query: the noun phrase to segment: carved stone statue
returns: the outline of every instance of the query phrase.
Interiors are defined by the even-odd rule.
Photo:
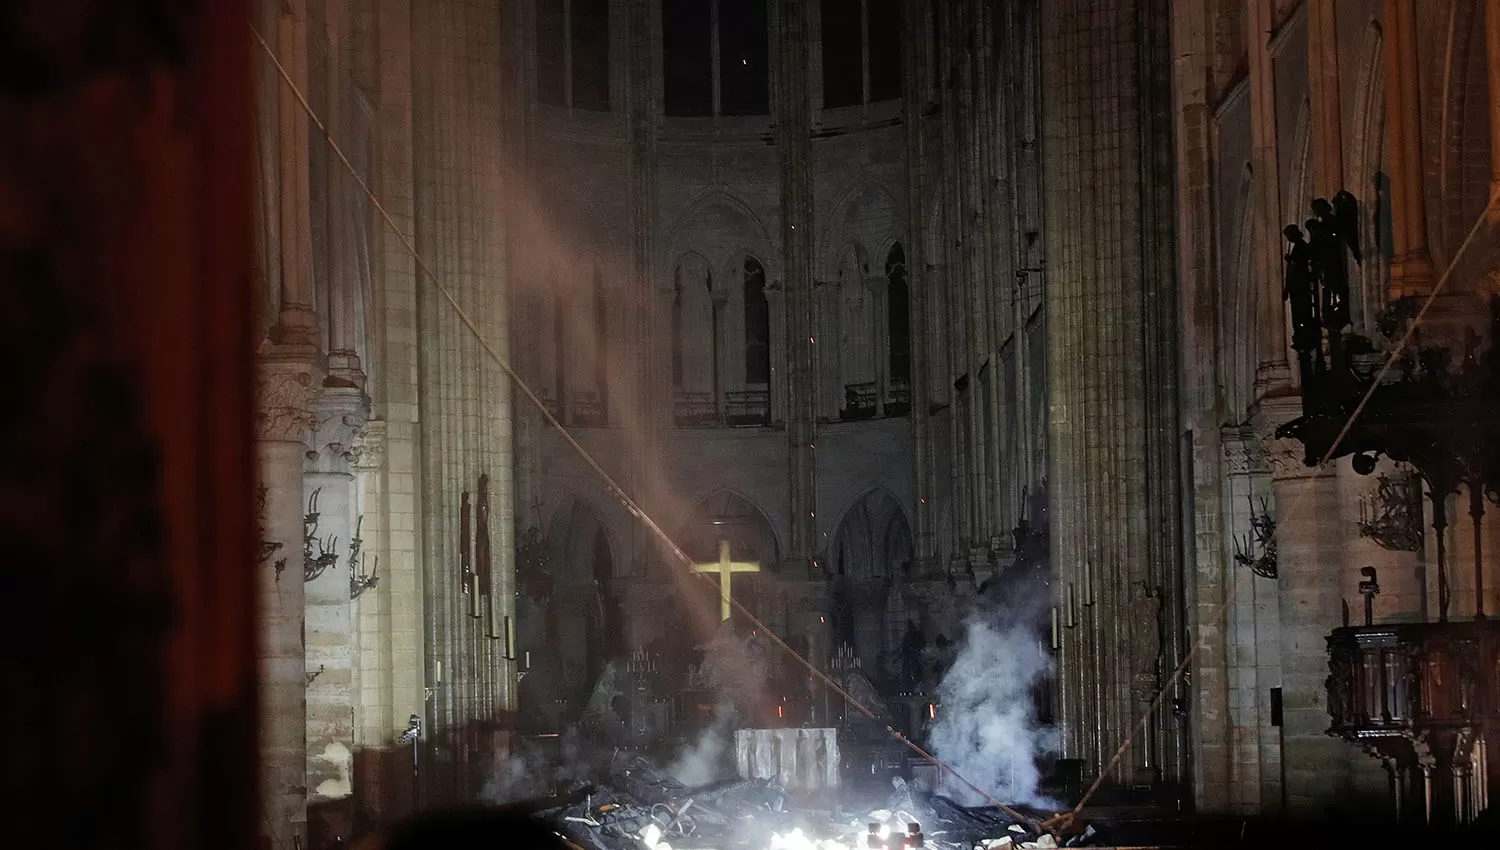
[[[1290,304],[1293,324],[1292,349],[1304,354],[1319,350],[1321,346],[1321,329],[1317,288],[1317,279],[1314,271],[1312,247],[1305,241],[1303,231],[1295,225],[1288,225],[1283,232],[1291,246],[1285,257],[1285,275],[1283,297]]]
[[[1131,604],[1131,640],[1137,666],[1133,690],[1138,700],[1147,701],[1154,698],[1156,689],[1160,686],[1159,675],[1159,663],[1162,650],[1162,607],[1160,590],[1151,587],[1146,581],[1137,581],[1136,586],[1137,590]]]
[[[1359,225],[1359,204],[1355,197],[1346,190],[1341,190],[1332,198],[1332,213],[1337,223],[1337,235],[1348,247],[1356,263],[1362,265],[1362,256],[1360,248]]]
[[[1321,283],[1322,309],[1322,324],[1331,332],[1339,331],[1351,323],[1349,300],[1349,285],[1344,253],[1345,243],[1339,230],[1340,224],[1330,204],[1325,199],[1317,199],[1311,204],[1316,217],[1306,222],[1315,274]]]

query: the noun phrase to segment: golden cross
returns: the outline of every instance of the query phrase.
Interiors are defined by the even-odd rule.
[[[703,573],[718,572],[720,580],[721,612],[722,621],[726,622],[731,619],[731,577],[733,573],[760,572],[760,564],[755,562],[734,562],[730,560],[730,543],[722,539],[719,543],[719,561],[693,565],[694,572]]]

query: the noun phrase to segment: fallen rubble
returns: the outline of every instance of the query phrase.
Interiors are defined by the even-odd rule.
[[[789,793],[771,780],[737,780],[694,788],[687,787],[642,757],[631,758],[611,767],[606,777],[596,782],[576,782],[552,797],[531,801],[526,808],[584,850],[927,850],[1041,850],[1088,845],[1095,838],[1092,826],[1073,830],[1063,839],[1037,827],[1049,813],[1020,810],[1029,823],[995,807],[967,808],[944,796],[917,791],[901,780],[894,780],[894,793],[873,808],[831,794]]]

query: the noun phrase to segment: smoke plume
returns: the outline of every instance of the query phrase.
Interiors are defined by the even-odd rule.
[[[930,734],[935,754],[970,782],[1005,802],[1045,805],[1049,802],[1039,797],[1037,758],[1053,749],[1053,734],[1037,721],[1033,693],[1039,682],[1051,672],[1052,663],[1038,628],[1041,593],[1021,593],[1021,597],[995,611],[971,617],[954,662],[938,688],[942,707]],[[968,806],[988,802],[953,777],[945,777],[945,790]]]
[[[725,757],[732,734],[732,720],[734,715],[732,707],[721,705],[716,712],[715,719],[697,739],[683,746],[668,772],[680,782],[689,787],[695,787],[710,784],[721,777],[724,769]]]

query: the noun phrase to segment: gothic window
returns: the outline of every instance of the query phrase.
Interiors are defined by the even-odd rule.
[[[869,74],[869,100],[873,102],[895,99],[901,97],[902,73],[901,10],[899,0],[866,0]]]
[[[887,292],[887,325],[889,348],[889,380],[893,389],[909,386],[911,372],[910,359],[910,323],[909,312],[910,300],[903,248],[899,242],[892,246],[886,262]]]
[[[691,254],[682,258],[677,267],[674,285],[673,318],[673,366],[675,417],[680,424],[706,425],[717,421],[719,392],[721,388],[719,369],[719,314],[713,298],[712,278],[707,262],[700,256]]]
[[[662,19],[665,111],[669,117],[702,117],[724,115],[763,115],[769,113],[768,38],[767,0],[662,0]]]
[[[713,79],[712,22],[710,5],[702,0],[662,0],[664,89],[665,113],[670,116],[707,116],[713,113]]]
[[[609,74],[609,0],[567,0],[570,4],[572,89],[572,107],[594,111],[608,111],[610,107]]]
[[[862,20],[861,10],[862,0],[821,0],[823,93],[824,108],[833,108],[859,105],[863,100]]]
[[[610,107],[609,78],[609,0],[545,0],[536,4],[537,97],[543,103],[592,111],[608,111]]]
[[[766,0],[719,0],[719,77],[721,113],[727,115],[762,115],[769,113],[768,26]]]
[[[900,97],[902,72],[901,13],[900,0],[821,0],[823,103],[824,108],[848,107]]]
[[[842,419],[868,418],[876,413],[878,392],[874,338],[876,327],[871,293],[866,280],[866,266],[862,261],[862,253],[852,245],[844,250],[839,269],[836,315],[837,337],[837,354],[842,398],[838,413]]]
[[[537,78],[537,96],[542,103],[560,106],[566,105],[565,84],[566,80],[565,67],[567,32],[566,22],[567,18],[564,4],[556,2],[541,2],[536,5]]]
[[[743,295],[744,299],[745,345],[745,383],[750,384],[768,384],[770,371],[770,342],[769,307],[765,292],[765,273],[760,263],[752,258],[746,258],[744,266]]]

